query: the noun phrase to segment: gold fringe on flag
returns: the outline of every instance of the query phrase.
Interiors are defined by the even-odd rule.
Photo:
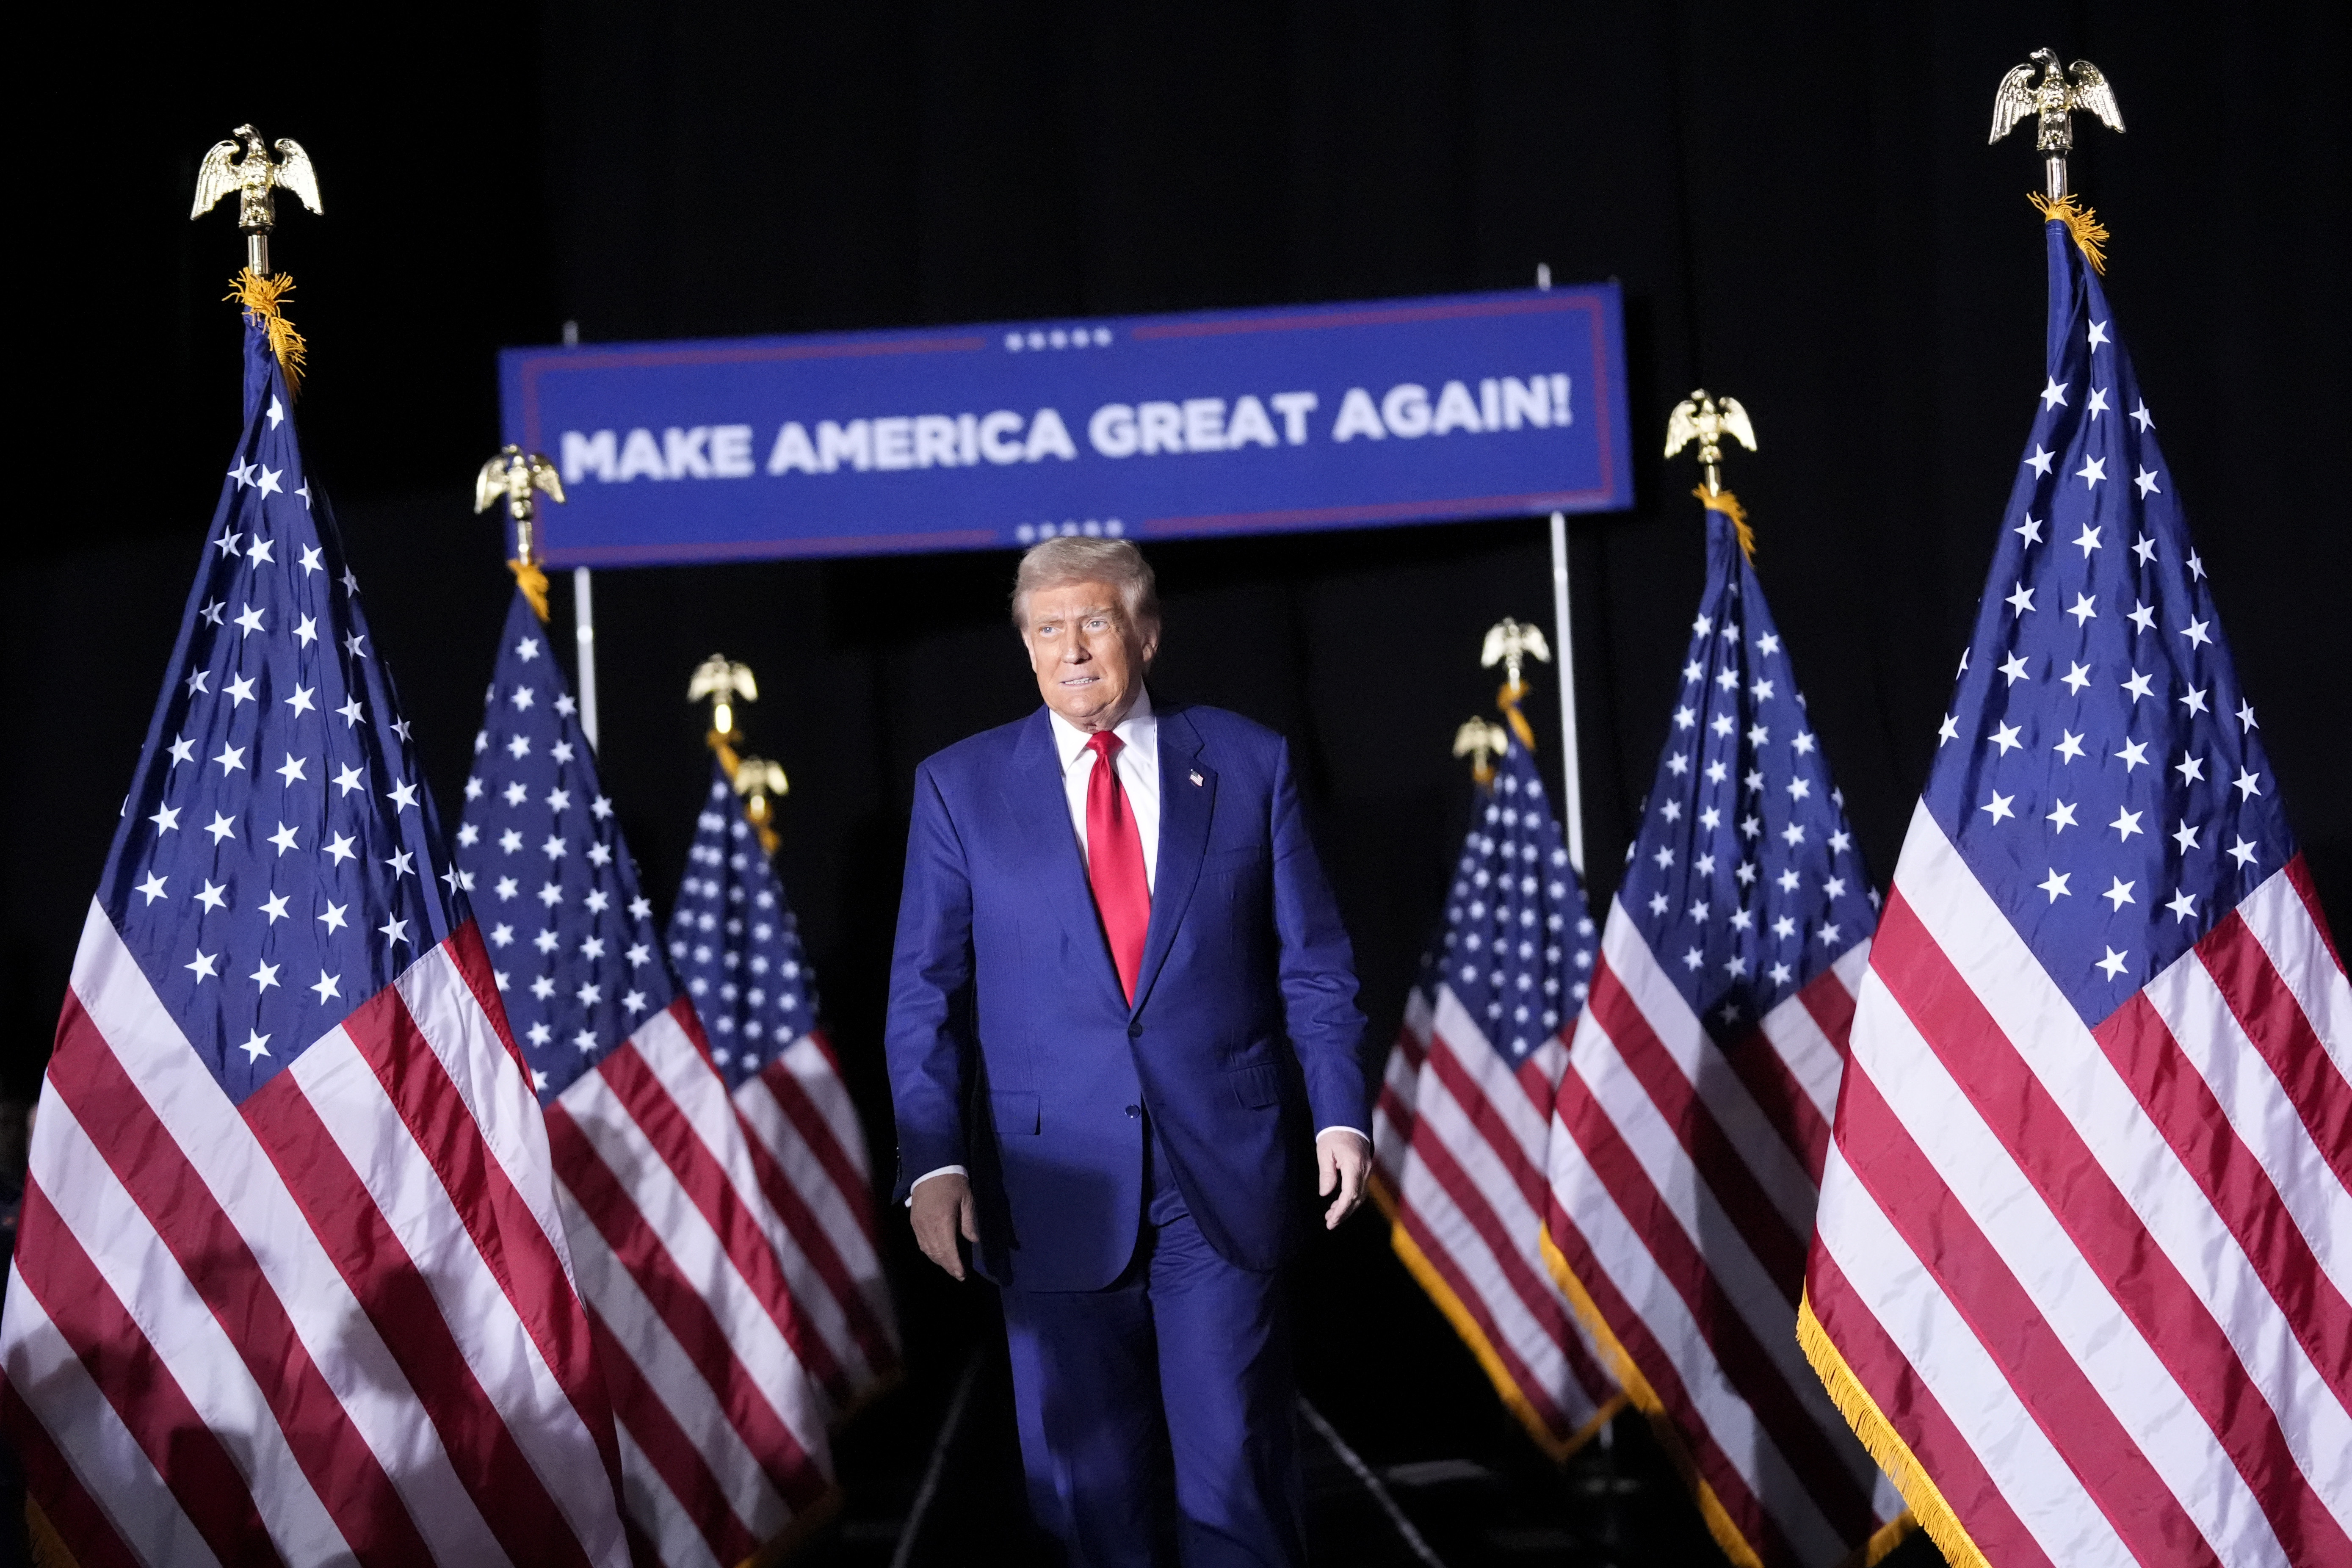
[[[2080,205],[2072,194],[2053,201],[2037,193],[2029,192],[2029,199],[2044,219],[2063,222],[2094,271],[2104,275],[2104,253],[2102,247],[2109,239],[2109,232],[2098,219],[2094,210]]]
[[[1602,1403],[1594,1415],[1564,1439],[1555,1436],[1507,1367],[1484,1329],[1410,1234],[1390,1197],[1383,1205],[1391,1218],[1391,1249],[1444,1316],[1490,1380],[1498,1395],[1540,1450],[1556,1464],[1565,1464],[1626,1406],[1627,1399],[1622,1393]],[[1380,1184],[1373,1184],[1376,1197],[1381,1190]]]
[[[1925,1469],[1853,1373],[1816,1317],[1808,1292],[1801,1296],[1797,1327],[1799,1344],[1822,1382],[1832,1400],[1872,1457],[1895,1486],[1909,1508],[1895,1524],[1914,1521],[1927,1531],[1953,1568],[1989,1568],[1985,1558]],[[1865,1563],[1874,1563],[1902,1538],[1898,1534],[1880,1544],[1893,1524],[1873,1538],[1874,1553]]]
[[[307,344],[299,332],[283,313],[282,302],[296,286],[289,274],[258,275],[243,268],[232,280],[232,291],[223,298],[239,302],[248,316],[257,318],[267,332],[271,349],[279,363],[290,394],[299,396],[307,360]]]
[[[1736,536],[1744,554],[1752,566],[1755,556],[1755,543],[1753,531],[1744,509],[1733,493],[1726,488],[1710,492],[1704,484],[1691,492],[1707,510],[1722,512],[1734,526]]]
[[[1530,688],[1522,681],[1507,681],[1498,690],[1496,702],[1512,731],[1531,755],[1536,748],[1536,738],[1529,723],[1520,710],[1519,703]]]
[[[542,623],[549,618],[549,581],[543,570],[538,564],[517,559],[505,563],[516,579],[519,587]]]

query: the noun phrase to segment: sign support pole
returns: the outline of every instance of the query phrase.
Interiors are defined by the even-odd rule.
[[[1565,514],[1553,511],[1549,530],[1555,618],[1555,641],[1561,720],[1562,809],[1567,850],[1573,868],[1581,879],[1585,865],[1570,586],[1570,570]]]
[[[576,567],[572,574],[576,646],[577,689],[581,726],[592,748],[600,749],[593,616],[591,573],[588,567]]]

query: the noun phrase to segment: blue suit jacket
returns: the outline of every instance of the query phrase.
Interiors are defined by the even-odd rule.
[[[1295,1239],[1312,1187],[1312,1130],[1338,1124],[1370,1129],[1370,1089],[1350,946],[1303,820],[1286,741],[1260,725],[1216,708],[1160,709],[1160,837],[1147,938],[1133,1006],[1124,1000],[1085,876],[1046,710],[971,738],[928,759],[918,771],[886,1037],[898,1135],[900,1197],[912,1178],[948,1164],[969,1168],[979,1208],[978,1267],[998,1283],[1043,1291],[1101,1289],[1126,1268],[1140,1229],[1145,1107],[1190,1209],[1217,1253],[1244,1268],[1273,1269]]]

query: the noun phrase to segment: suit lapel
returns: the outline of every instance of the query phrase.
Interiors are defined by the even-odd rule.
[[[1160,790],[1160,838],[1150,921],[1138,978],[1134,1009],[1139,1012],[1166,958],[1197,883],[1207,842],[1217,783],[1215,773],[1198,760],[1202,741],[1181,708],[1160,715],[1158,745]]]
[[[1043,908],[1061,920],[1072,953],[1096,955],[1091,966],[1116,1000],[1123,1000],[1071,824],[1064,776],[1047,711],[1042,706],[1023,728],[1014,747],[1012,770],[1000,782],[1000,795],[1033,852],[1030,859]]]

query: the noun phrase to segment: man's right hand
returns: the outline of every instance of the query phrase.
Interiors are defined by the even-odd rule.
[[[916,1239],[924,1255],[957,1280],[966,1278],[966,1266],[959,1241],[977,1242],[975,1206],[969,1180],[962,1174],[949,1173],[924,1179],[910,1193],[910,1218]]]

